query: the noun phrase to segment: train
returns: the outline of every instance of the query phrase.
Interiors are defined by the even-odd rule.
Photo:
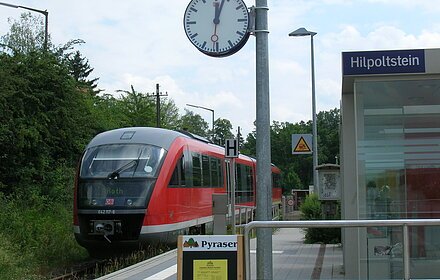
[[[212,210],[212,195],[216,193],[230,193],[231,180],[230,176],[231,160],[225,157],[224,148],[214,144],[204,138],[185,131],[179,131],[150,127],[131,127],[106,131],[95,136],[86,147],[82,155],[76,171],[74,193],[74,215],[73,219],[74,233],[77,242],[93,256],[97,252],[110,249],[138,248],[144,244],[160,242],[168,243],[175,242],[179,234],[209,234],[212,230],[213,219]],[[235,202],[237,206],[256,206],[256,159],[241,154],[235,159],[236,177]],[[280,169],[272,164],[272,203],[276,207],[281,205]]]

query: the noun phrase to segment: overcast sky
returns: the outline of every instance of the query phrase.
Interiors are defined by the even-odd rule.
[[[69,0],[0,0],[4,2],[49,11],[49,31],[54,45],[61,45],[72,39],[83,39],[86,43],[78,47],[94,69],[93,77],[99,77],[99,88],[117,96],[116,89],[129,90],[131,85],[139,92],[154,92],[156,83],[160,84],[162,92],[167,92],[181,110],[188,108],[199,114],[211,125],[212,114],[208,111],[186,107],[187,103],[203,106],[215,110],[215,118],[225,118],[231,120],[235,131],[239,125],[245,134],[251,132],[256,115],[255,95],[255,38],[251,37],[242,50],[232,56],[224,58],[214,58],[206,56],[195,49],[186,37],[183,27],[183,13],[190,0]],[[287,34],[301,26],[318,33],[314,38],[317,112],[339,107],[341,92],[341,52],[350,51],[435,48],[440,46],[440,0],[268,0],[270,90],[271,120],[294,123],[311,119],[311,107],[310,37],[289,38]],[[24,10],[0,6],[0,36],[9,31],[8,18],[17,19]],[[255,5],[255,1],[244,0],[249,7]]]

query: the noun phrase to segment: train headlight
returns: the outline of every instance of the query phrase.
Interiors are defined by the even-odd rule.
[[[126,203],[128,206],[132,206],[133,205],[133,201],[131,199],[127,199],[126,202]]]

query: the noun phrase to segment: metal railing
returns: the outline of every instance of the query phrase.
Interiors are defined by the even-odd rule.
[[[404,277],[405,280],[410,280],[410,265],[409,242],[409,235],[408,226],[440,226],[440,219],[397,219],[395,220],[319,220],[297,221],[253,221],[243,226],[244,228],[245,264],[245,271],[246,279],[250,280],[250,240],[249,233],[256,228],[347,228],[370,227],[402,227],[403,237],[403,255]]]

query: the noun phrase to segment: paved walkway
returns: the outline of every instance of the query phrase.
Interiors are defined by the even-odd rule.
[[[278,229],[274,234],[272,238],[273,262],[273,279],[285,280],[289,279],[344,279],[343,271],[342,250],[341,245],[309,244],[303,244],[304,234],[302,229],[285,229]],[[251,240],[251,271],[252,269],[251,279],[257,279],[256,272],[256,253],[255,255],[256,240]]]

